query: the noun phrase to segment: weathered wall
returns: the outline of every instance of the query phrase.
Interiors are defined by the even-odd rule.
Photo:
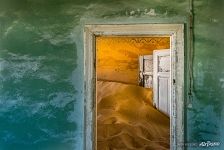
[[[83,69],[84,65],[83,60],[83,25],[87,23],[185,23],[187,30],[189,26],[188,21],[189,1],[185,0],[122,0],[118,1],[112,0],[0,0],[0,150],[73,150],[71,149],[81,150],[83,146]],[[194,30],[194,61],[193,65],[194,77],[194,82],[193,97],[191,102],[192,106],[186,104],[185,136],[188,142],[205,140],[218,141],[224,141],[224,111],[222,108],[223,102],[224,74],[224,70],[222,66],[224,62],[223,39],[224,24],[221,13],[224,7],[223,0],[194,0],[195,23]],[[191,147],[188,149],[195,149]],[[220,150],[224,148],[219,147]]]
[[[198,0],[194,2],[194,50],[193,57],[194,55],[193,68],[194,82],[192,100],[192,108],[189,104],[186,110],[187,114],[186,123],[187,140],[192,142],[201,141],[217,141],[221,142],[221,147],[212,149],[224,149],[224,105],[223,100],[224,94],[223,90],[224,86],[224,70],[222,66],[224,63],[224,53],[223,49],[224,43],[223,44],[224,36],[224,26],[223,15],[222,11],[224,7],[224,0],[219,0],[211,1],[213,0],[202,1]]]
[[[108,37],[98,37],[96,38],[97,62],[97,79],[100,80],[112,81],[121,82],[138,85],[138,78],[139,72],[138,74],[139,64],[139,56],[144,55],[151,55],[153,54],[153,50],[164,49],[169,49],[170,47],[170,38],[168,37],[110,37],[106,36]]]

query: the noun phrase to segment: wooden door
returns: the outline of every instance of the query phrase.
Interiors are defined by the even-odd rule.
[[[170,72],[171,68],[170,63],[170,50],[168,49],[164,50],[154,50],[153,55],[153,69],[154,67],[153,74],[153,96],[154,104],[158,110],[159,110],[169,116],[170,116],[170,85],[171,87],[170,80]]]
[[[139,59],[139,85],[144,87],[147,88],[152,88],[153,86],[153,56],[151,55],[143,55],[145,56],[140,56]]]

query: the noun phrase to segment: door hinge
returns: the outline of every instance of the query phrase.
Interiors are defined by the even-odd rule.
[[[173,84],[176,84],[176,80],[174,78],[173,80]]]

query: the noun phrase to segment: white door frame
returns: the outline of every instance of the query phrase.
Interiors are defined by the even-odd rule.
[[[171,95],[170,134],[170,150],[181,150],[185,148],[183,144],[184,140],[184,25],[182,24],[126,24],[100,25],[96,24],[94,25],[85,25],[84,32],[84,136],[84,150],[95,150],[96,140],[96,80],[96,53],[95,40],[96,36],[131,36],[154,37],[152,36],[161,37],[170,37],[171,61]]]

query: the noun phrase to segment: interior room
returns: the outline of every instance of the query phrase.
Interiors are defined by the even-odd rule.
[[[134,149],[138,150],[153,149],[170,149],[170,120],[169,116],[170,110],[169,86],[170,60],[170,37],[150,37],[114,36],[98,36],[96,39],[96,68],[97,82],[96,93],[97,97],[96,104],[97,108],[96,135],[96,142],[97,150],[122,149]]]

